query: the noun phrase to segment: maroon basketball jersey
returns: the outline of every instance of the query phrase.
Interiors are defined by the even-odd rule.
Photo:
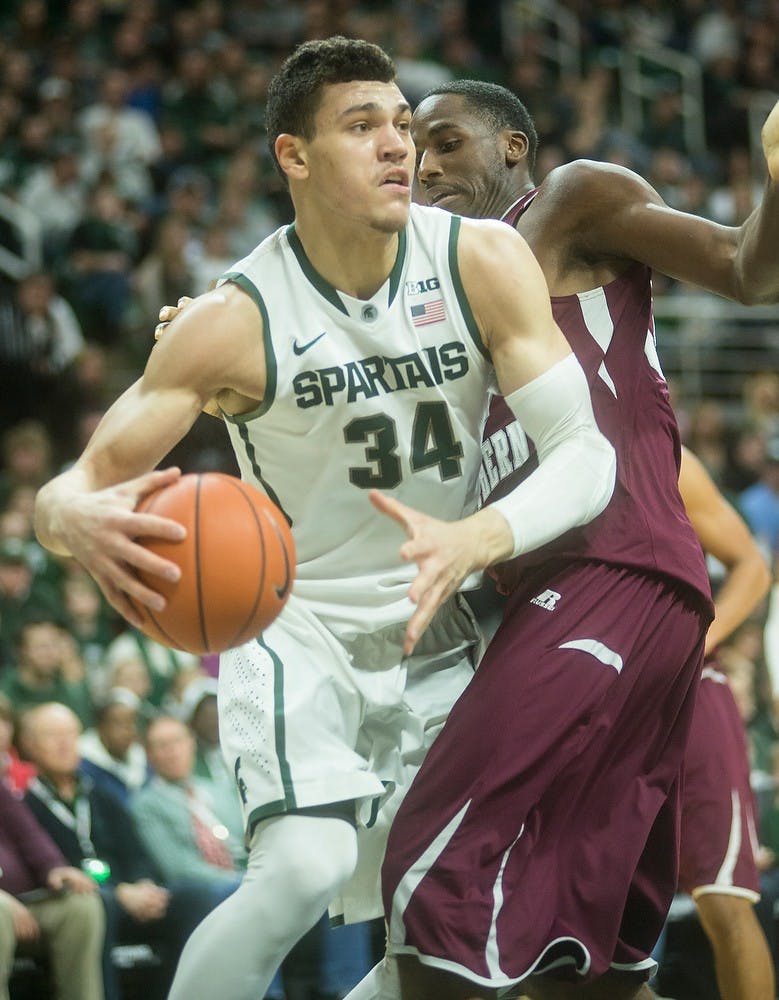
[[[678,489],[681,448],[677,423],[655,349],[650,268],[636,263],[608,285],[572,295],[551,298],[553,314],[587,375],[596,421],[617,452],[617,480],[613,497],[605,511],[585,527],[572,530],[546,546],[495,568],[500,589],[511,591],[525,568],[553,558],[596,560],[669,576],[692,588],[710,602],[710,588],[701,547],[686,514]],[[500,497],[536,467],[535,455],[502,397],[494,398],[484,432],[480,483],[481,503]],[[532,200],[533,191],[512,209],[504,220],[513,225]]]

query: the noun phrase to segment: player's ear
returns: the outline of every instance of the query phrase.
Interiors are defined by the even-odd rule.
[[[275,140],[274,148],[278,162],[285,174],[291,179],[299,180],[304,179],[308,176],[308,163],[304,143],[300,137],[287,133],[282,133]]]
[[[512,167],[528,156],[529,144],[526,134],[520,131],[508,132],[505,153],[506,163],[508,167]]]

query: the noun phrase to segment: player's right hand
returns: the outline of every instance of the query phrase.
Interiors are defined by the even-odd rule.
[[[132,480],[92,492],[76,492],[59,507],[57,515],[57,536],[69,552],[95,579],[109,603],[133,625],[141,626],[144,621],[134,605],[139,604],[154,611],[162,611],[166,604],[162,595],[146,586],[136,574],[137,570],[173,582],[180,578],[180,569],[176,564],[151,552],[138,539],[152,537],[172,541],[184,540],[186,529],[176,521],[149,513],[136,513],[135,508],[141,498],[161,487],[175,482],[180,477],[180,469],[172,468],[142,475]]]

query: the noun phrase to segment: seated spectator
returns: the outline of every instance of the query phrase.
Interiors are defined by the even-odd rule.
[[[100,665],[115,633],[112,627],[116,614],[107,604],[93,578],[88,574],[73,560],[74,566],[70,567],[62,584],[63,610],[68,629],[76,641],[87,671],[87,680],[91,687],[98,682]]]
[[[19,797],[23,795],[30,780],[37,774],[34,766],[20,758],[14,743],[16,724],[16,717],[10,702],[5,696],[0,696],[0,783],[4,784],[10,791]]]
[[[156,708],[160,706],[176,676],[181,671],[199,666],[199,658],[192,654],[171,649],[159,643],[133,628],[129,628],[113,640],[106,653],[107,666],[112,667],[121,661],[140,660],[146,667],[151,684],[151,690],[148,694],[148,699]]]
[[[70,864],[87,869],[99,883],[106,912],[106,932],[103,956],[103,973],[107,1000],[117,1000],[121,996],[116,974],[110,959],[112,947],[118,943],[153,943],[161,959],[161,965],[149,970],[148,1000],[164,1000],[179,956],[187,937],[214,905],[211,888],[189,880],[162,886],[158,873],[139,836],[131,814],[118,799],[78,772],[80,759],[78,743],[82,728],[76,715],[64,705],[49,702],[25,712],[20,719],[20,738],[23,751],[38,768],[39,776],[31,781],[25,800]]]
[[[21,485],[28,485],[37,489],[53,475],[51,439],[44,425],[34,420],[25,420],[17,422],[3,433],[1,444],[2,458],[2,467],[0,471],[0,506],[5,507],[14,489]]]
[[[36,821],[27,806],[19,800],[0,782],[0,997],[8,999],[7,982],[15,951],[43,953],[49,961],[54,989],[53,1000],[103,1000],[103,989],[100,960],[105,920],[95,881],[77,868],[68,866],[60,851]]]
[[[22,623],[17,633],[15,648],[15,665],[0,675],[0,693],[5,694],[18,713],[32,706],[53,702],[59,702],[69,707],[86,726],[91,722],[93,712],[91,699],[85,680],[70,680],[66,677],[74,671],[68,660],[73,657],[74,645],[72,639],[52,616],[32,615]]]
[[[170,716],[159,716],[149,723],[145,736],[146,752],[155,776],[132,798],[132,809],[141,838],[166,880],[170,881],[190,875],[204,880],[222,891],[217,895],[223,899],[239,885],[246,855],[243,843],[243,825],[237,802],[228,815],[220,811],[211,786],[193,775],[195,755],[195,738],[185,723]]]
[[[36,574],[28,544],[20,538],[6,538],[0,544],[0,663],[12,663],[15,655],[14,645],[20,628],[33,609],[43,614],[56,615],[60,605],[56,587],[44,577]]]
[[[240,825],[240,801],[233,772],[223,755],[220,743],[217,707],[217,679],[209,676],[198,676],[187,685],[182,695],[180,716],[189,726],[195,736],[196,750],[194,774],[209,784],[221,811],[226,814],[236,816],[235,824]]]
[[[112,181],[101,180],[90,193],[87,212],[69,236],[65,282],[67,294],[74,307],[87,339],[111,347],[120,346],[130,299],[130,276],[137,249],[137,241],[126,203],[118,194]]]
[[[764,549],[764,553],[771,562],[779,553],[779,437],[772,437],[767,442],[759,481],[741,493],[738,499],[738,505],[753,534]]]
[[[145,750],[139,741],[138,718],[141,702],[133,692],[127,689],[117,687],[110,689],[104,700],[98,704],[95,715],[95,727],[86,731],[78,742],[82,760],[80,771],[94,780],[96,784],[113,794],[127,806],[132,794],[144,785],[149,775]]]

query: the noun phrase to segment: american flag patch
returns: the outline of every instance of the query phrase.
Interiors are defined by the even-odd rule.
[[[411,316],[413,325],[418,327],[444,321],[446,316],[443,300],[441,298],[421,304],[414,305],[410,307]]]

